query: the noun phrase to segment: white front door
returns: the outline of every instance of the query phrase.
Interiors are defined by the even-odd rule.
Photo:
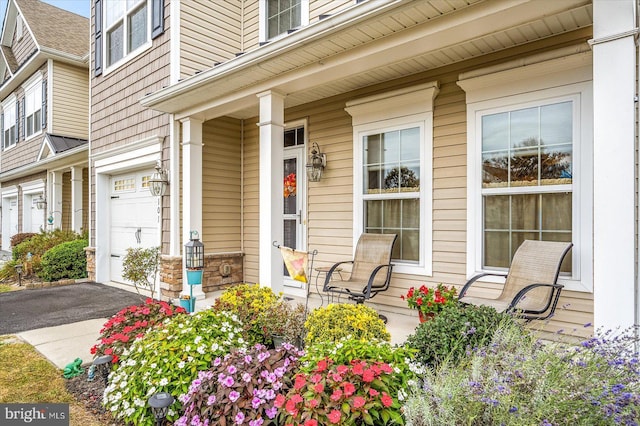
[[[11,247],[10,246],[11,236],[15,235],[18,231],[18,199],[16,195],[11,197],[2,197],[2,249],[9,251]]]
[[[148,170],[143,172],[134,172],[112,177],[111,184],[110,216],[111,220],[110,251],[110,273],[111,281],[129,283],[122,276],[122,264],[127,248],[148,248],[160,245],[159,222],[159,199],[151,195],[147,186],[147,181],[153,172]]]
[[[306,178],[305,171],[305,163],[304,126],[285,130],[285,140],[283,156],[283,201],[282,206],[283,228],[283,245],[287,247],[302,251],[306,251],[306,217],[305,202],[306,198],[305,189]],[[292,279],[283,263],[283,284],[286,286],[300,288],[303,283]]]
[[[35,200],[42,197],[43,193],[32,193],[24,195],[23,217],[24,219],[23,228],[23,232],[29,232],[38,233],[46,227],[44,223],[45,217],[44,210],[38,209],[34,201]]]

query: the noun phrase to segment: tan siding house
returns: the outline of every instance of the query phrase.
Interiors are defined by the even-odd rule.
[[[628,199],[634,199],[637,162],[623,161],[606,148],[614,132],[622,150],[635,144],[634,119],[613,125],[625,115],[610,115],[611,106],[633,115],[634,104],[602,88],[637,79],[630,23],[625,14],[598,12],[591,1],[410,1],[297,0],[293,8],[270,12],[265,1],[178,2],[146,0],[148,11],[164,10],[163,19],[150,26],[137,47],[107,56],[106,41],[115,23],[92,19],[91,89],[91,226],[96,280],[120,281],[118,258],[126,246],[162,244],[162,288],[165,298],[189,291],[182,279],[182,246],[196,230],[206,250],[205,283],[194,289],[198,297],[234,282],[257,282],[290,295],[304,295],[304,291],[284,273],[274,242],[310,252],[317,250],[316,267],[352,258],[356,240],[365,231],[399,234],[390,289],[368,302],[379,310],[415,315],[400,298],[410,286],[446,284],[461,287],[478,272],[507,272],[514,251],[524,239],[561,240],[574,245],[559,281],[565,286],[555,316],[543,325],[547,332],[559,331],[583,337],[594,332],[594,327],[637,324],[637,245],[632,236],[638,221]],[[327,163],[319,181],[309,182],[304,171],[313,148],[325,153]],[[623,212],[627,233],[611,233],[612,214],[599,208],[601,200]],[[165,176],[165,194],[151,197],[145,184],[155,170]],[[497,295],[504,283],[486,278],[477,285],[475,295]],[[612,309],[606,295],[613,281],[626,300],[622,305]],[[135,201],[141,206],[134,221],[120,221],[120,211]],[[218,273],[220,262],[234,262],[242,273],[232,278]],[[614,170],[619,188],[610,191],[601,185]],[[284,177],[296,175],[296,191],[284,193]],[[608,54],[625,63],[612,78]],[[563,159],[549,169],[544,161],[551,154]],[[620,32],[598,33],[595,21]],[[534,169],[519,167],[525,157],[536,164]],[[632,12],[631,0],[617,9]],[[608,42],[623,39],[626,47]]]
[[[1,120],[0,191],[2,207],[1,250],[10,250],[10,236],[20,232],[37,232],[62,228],[79,232],[88,231],[88,172],[87,168],[89,125],[88,103],[89,99],[88,55],[89,48],[86,36],[90,20],[36,0],[10,0],[6,10],[0,43],[2,50],[0,69],[4,70],[5,78],[0,87]]]

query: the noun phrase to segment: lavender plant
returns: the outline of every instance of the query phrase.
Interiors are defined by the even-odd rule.
[[[407,425],[412,426],[460,424],[471,425],[499,424],[504,425],[637,425],[640,417],[640,364],[634,349],[637,340],[631,331],[620,333],[606,332],[577,346],[558,343],[542,343],[522,328],[507,323],[500,326],[490,344],[473,352],[470,357],[457,363],[445,362],[436,370],[425,369],[423,388],[414,387],[403,407]]]
[[[211,369],[199,372],[197,379],[192,382],[188,392],[180,396],[179,400],[183,403],[184,413],[175,424],[175,426],[228,424],[257,426],[261,425],[274,424],[278,409],[274,404],[277,393],[286,393],[291,386],[293,373],[298,364],[298,358],[304,353],[288,343],[286,343],[276,349],[268,350],[265,346],[258,344],[248,350],[237,350],[221,358],[216,358]]]

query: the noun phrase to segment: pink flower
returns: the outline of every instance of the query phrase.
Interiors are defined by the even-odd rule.
[[[341,390],[336,388],[330,397],[331,400],[336,401],[340,400],[343,394]]]
[[[324,385],[321,383],[317,383],[314,387],[314,391],[318,393],[322,393],[324,390]]]
[[[341,415],[340,411],[334,409],[328,414],[328,418],[331,423],[335,424],[339,423],[341,419]]]
[[[362,376],[362,380],[365,382],[369,383],[373,381],[375,377],[374,373],[372,369],[369,369],[365,370]]]
[[[304,426],[318,426],[318,422],[316,420],[312,419],[309,419],[304,422]]]
[[[279,408],[282,407],[286,400],[285,396],[281,394],[278,394],[275,399],[274,404],[274,406]]]
[[[306,385],[306,379],[304,375],[298,374],[300,375],[296,375],[295,380],[294,387],[296,390],[300,390],[302,388]]]
[[[384,407],[389,407],[393,404],[393,400],[388,394],[384,393],[383,394],[381,398],[381,401]]]
[[[356,390],[354,385],[353,384],[348,382],[345,382],[342,384],[343,386],[345,396],[349,396],[353,394],[355,391]]]
[[[317,364],[317,371],[320,372],[321,372],[327,369],[327,361],[323,359],[324,360],[320,360]]]
[[[359,396],[355,396],[353,400],[353,407],[355,408],[359,408],[364,406],[366,402],[366,401],[363,397]]]

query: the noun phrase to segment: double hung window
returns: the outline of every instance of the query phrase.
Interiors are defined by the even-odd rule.
[[[42,106],[43,100],[42,81],[38,80],[33,84],[25,89],[24,116],[25,114],[24,130],[26,138],[28,138],[40,132],[42,128]]]
[[[531,65],[509,68],[507,63],[497,78],[495,70],[479,70],[462,76],[458,84],[465,90],[467,97],[467,275],[472,276],[481,271],[507,271],[516,251],[524,240],[573,242],[574,246],[561,266],[561,280],[569,290],[591,291],[592,285],[592,170],[593,137],[591,128],[592,100],[590,52],[537,62],[531,58]],[[540,72],[544,70],[558,70],[552,74]]]
[[[2,122],[2,144],[4,150],[15,145],[17,141],[17,115],[16,107],[17,105],[15,97],[13,97],[2,105],[3,109]]]
[[[286,34],[291,30],[296,29],[309,23],[309,0],[265,0],[259,2],[260,28],[260,41],[265,42]]]
[[[106,61],[106,66],[109,67],[144,45],[150,40],[149,21],[150,18],[149,13],[148,0],[104,0],[105,7],[105,11],[104,15],[105,19]]]

